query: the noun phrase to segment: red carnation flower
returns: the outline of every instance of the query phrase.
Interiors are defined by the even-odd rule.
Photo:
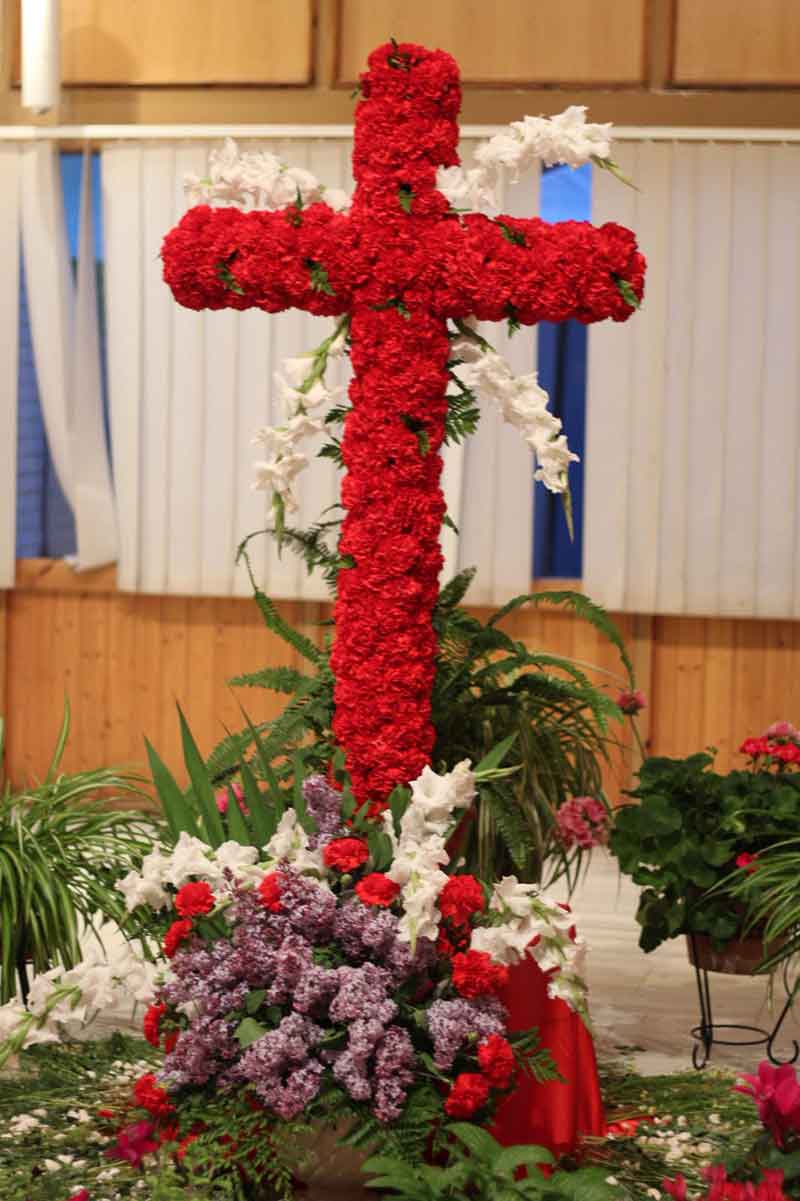
[[[164,1040],[164,1050],[165,1054],[171,1054],[177,1043],[180,1031],[174,1030],[166,1034]]]
[[[459,925],[468,923],[473,914],[485,910],[485,897],[482,887],[477,879],[470,875],[452,876],[443,887],[437,902],[439,910],[443,917]]]
[[[281,891],[279,874],[276,872],[271,872],[264,877],[258,886],[261,902],[269,911],[275,913],[280,912],[282,907],[280,901]]]
[[[460,1073],[456,1078],[444,1103],[445,1112],[450,1116],[456,1118],[469,1118],[487,1102],[489,1094],[489,1083],[480,1073]]]
[[[515,1059],[511,1046],[505,1038],[497,1034],[492,1034],[479,1046],[477,1055],[479,1064],[484,1075],[493,1087],[503,1089],[508,1088],[515,1071]]]
[[[160,1044],[160,1021],[168,1009],[164,1003],[150,1005],[144,1016],[143,1023],[143,1031],[146,1041],[152,1046],[157,1048]]]
[[[188,939],[193,929],[193,923],[188,919],[182,919],[174,922],[166,932],[163,944],[163,953],[168,958],[172,958],[179,948],[182,943]]]
[[[147,1073],[139,1078],[134,1085],[134,1095],[135,1103],[156,1118],[161,1118],[175,1112],[174,1106],[170,1103],[168,1092],[157,1083],[154,1073]]]
[[[503,965],[495,964],[488,953],[471,949],[465,952],[460,952],[452,957],[452,978],[453,984],[462,997],[472,999],[492,993],[498,993],[508,982],[508,968]]]
[[[128,1126],[121,1130],[118,1135],[116,1144],[103,1153],[107,1158],[127,1161],[132,1167],[137,1168],[141,1166],[144,1156],[158,1149],[158,1141],[153,1138],[155,1128],[151,1122],[143,1121]]]
[[[214,907],[216,899],[212,890],[207,882],[191,882],[184,885],[175,896],[175,907],[178,913],[185,917],[204,915],[210,912]]]
[[[756,871],[758,866],[757,862],[758,858],[757,854],[749,852],[743,852],[738,855],[735,862],[737,867],[744,870],[747,874],[751,874]]]
[[[389,907],[400,893],[400,886],[383,873],[376,872],[368,875],[356,884],[355,890],[360,899],[366,904],[382,907]]]
[[[332,841],[325,846],[323,853],[323,858],[326,865],[342,872],[352,871],[363,865],[369,857],[369,849],[366,843],[362,839],[354,838],[340,838]]]

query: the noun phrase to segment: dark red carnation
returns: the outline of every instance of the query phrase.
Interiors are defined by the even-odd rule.
[[[349,872],[355,870],[363,865],[369,857],[369,849],[367,843],[357,838],[342,838],[333,840],[324,847],[323,858],[326,865],[341,872]]]
[[[193,923],[188,919],[182,919],[174,922],[166,932],[163,944],[163,950],[165,957],[172,958],[176,953],[182,943],[188,939],[193,929]]]
[[[458,925],[463,925],[469,922],[473,915],[485,909],[485,898],[482,886],[476,878],[470,875],[451,876],[438,896],[438,908],[443,917]]]
[[[389,907],[400,893],[400,886],[383,873],[374,872],[366,876],[356,884],[355,890],[360,899],[366,904],[382,907]]]
[[[280,912],[282,907],[280,900],[281,893],[280,878],[278,872],[272,872],[264,876],[258,887],[258,890],[262,904],[271,912],[275,913]]]
[[[511,1046],[505,1038],[497,1034],[492,1034],[478,1047],[478,1060],[482,1073],[494,1088],[504,1089],[508,1087],[514,1074],[516,1065],[513,1051]]]
[[[139,1078],[134,1085],[134,1099],[137,1106],[144,1109],[154,1117],[159,1119],[176,1112],[165,1089],[158,1084],[154,1073],[147,1073]]]
[[[144,1016],[143,1023],[143,1030],[144,1036],[147,1042],[154,1047],[159,1047],[160,1043],[160,1024],[163,1016],[167,1010],[167,1006],[162,1003],[157,1004],[152,1004],[147,1010]]]
[[[489,1083],[481,1073],[460,1073],[456,1078],[444,1103],[444,1109],[449,1116],[455,1118],[471,1118],[474,1113],[486,1104],[489,1094]]]
[[[495,964],[487,953],[470,949],[465,952],[460,952],[452,957],[452,983],[461,996],[472,999],[492,993],[498,993],[508,982],[508,968],[499,964]]]
[[[178,913],[183,917],[201,916],[209,913],[214,907],[216,899],[212,890],[207,882],[191,882],[182,886],[175,897],[175,907]]]

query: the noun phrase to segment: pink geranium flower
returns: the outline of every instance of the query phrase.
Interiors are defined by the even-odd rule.
[[[800,1085],[797,1080],[795,1068],[789,1064],[776,1067],[765,1059],[759,1066],[757,1075],[743,1075],[735,1090],[751,1097],[756,1104],[761,1122],[770,1133],[777,1146],[782,1148],[787,1134],[800,1132]]]
[[[155,1127],[151,1122],[142,1121],[130,1125],[119,1131],[116,1144],[104,1152],[107,1158],[127,1161],[132,1167],[137,1168],[141,1166],[144,1156],[158,1149],[159,1143],[153,1137]]]
[[[249,811],[243,803],[244,799],[244,793],[242,785],[236,779],[228,785],[215,791],[215,799],[216,805],[220,813],[226,814],[229,806],[229,788],[233,793],[241,810],[245,815],[249,815]]]
[[[795,740],[800,740],[800,731],[790,722],[784,720],[773,723],[764,731],[763,738],[789,738]]]
[[[646,707],[646,699],[644,693],[640,690],[621,690],[616,699],[617,704],[624,714],[634,716]]]
[[[568,847],[576,845],[582,849],[590,849],[606,842],[608,832],[609,818],[607,810],[601,801],[592,797],[577,797],[564,802],[556,812],[555,819],[561,841]]]

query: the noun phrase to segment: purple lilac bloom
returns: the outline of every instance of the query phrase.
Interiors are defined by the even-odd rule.
[[[284,1004],[290,1001],[299,982],[305,973],[313,964],[311,944],[297,934],[288,933],[277,950],[274,975],[269,984],[265,1000],[270,1004]]]
[[[384,1023],[376,1018],[363,1018],[351,1022],[348,1031],[348,1047],[336,1057],[333,1067],[333,1074],[355,1100],[368,1100],[372,1095],[372,1086],[370,1080],[369,1061],[385,1032]]]
[[[356,898],[337,909],[334,920],[334,939],[349,959],[358,963],[377,961],[389,971],[392,986],[398,986],[411,976],[425,972],[436,960],[435,944],[425,939],[418,939],[416,951],[412,954],[409,944],[399,941],[397,934],[399,918],[387,910],[365,905]]]
[[[390,979],[388,973],[376,965],[368,963],[358,967],[343,966],[337,969],[338,991],[329,1008],[330,1019],[335,1022],[350,1022],[365,1018],[373,1018],[384,1024],[392,1020],[397,1011],[397,1005],[387,996]]]
[[[315,822],[318,833],[309,837],[309,846],[313,849],[323,846],[337,834],[341,827],[341,794],[328,783],[322,775],[316,774],[307,778],[302,784],[302,794],[309,814]]]
[[[398,1026],[390,1026],[386,1031],[376,1051],[374,1061],[374,1078],[375,1082],[373,1111],[381,1122],[390,1122],[400,1117],[406,1101],[408,1087],[413,1083],[416,1073],[416,1059],[411,1039],[407,1031]]]
[[[310,1056],[310,1048],[321,1041],[325,1031],[297,1013],[283,1018],[277,1028],[262,1036],[247,1049],[234,1069],[227,1074],[227,1082],[252,1082],[258,1095],[280,1118],[289,1119],[300,1113],[318,1094],[325,1068],[318,1060]]]
[[[314,945],[328,942],[332,938],[337,904],[335,895],[328,889],[313,880],[283,867],[280,871],[280,881],[282,913],[293,930]]]
[[[292,1002],[293,1008],[296,1012],[313,1016],[320,1016],[339,987],[337,969],[313,965],[304,970],[294,990]]]
[[[494,996],[472,1000],[436,1000],[427,1011],[427,1024],[434,1043],[434,1062],[439,1069],[447,1071],[451,1068],[457,1053],[472,1034],[482,1040],[492,1034],[505,1034],[506,1009]]]
[[[240,1053],[240,1047],[233,1036],[231,1023],[201,1015],[193,1019],[188,1029],[181,1033],[172,1052],[166,1055],[159,1079],[166,1087],[204,1084],[228,1067]]]

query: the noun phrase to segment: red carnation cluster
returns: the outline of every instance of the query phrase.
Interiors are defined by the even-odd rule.
[[[442,917],[458,925],[463,925],[469,922],[473,915],[485,909],[485,896],[480,882],[473,876],[467,874],[450,877],[437,898],[437,904]]]
[[[175,899],[175,907],[178,913],[183,917],[201,916],[209,913],[214,908],[216,901],[214,894],[208,883],[204,882],[191,882],[182,886],[177,893]]]
[[[279,874],[276,872],[271,872],[262,879],[258,887],[261,903],[271,912],[275,913],[280,912],[282,907],[280,899],[281,891]]]
[[[516,1065],[512,1047],[505,1038],[497,1034],[492,1034],[478,1047],[478,1061],[482,1072],[492,1087],[502,1089],[508,1088],[514,1075]]]
[[[181,919],[173,923],[166,932],[163,944],[163,952],[166,958],[171,958],[175,955],[181,944],[189,938],[193,929],[193,922],[189,919]]]
[[[164,1003],[150,1005],[144,1016],[143,1023],[143,1031],[146,1041],[152,1046],[158,1048],[160,1045],[160,1026],[161,1020],[167,1011],[167,1007]]]
[[[154,1073],[146,1073],[135,1082],[133,1091],[136,1105],[144,1109],[155,1118],[159,1119],[175,1112],[175,1108],[170,1102],[168,1092],[157,1083]]]
[[[400,886],[383,873],[375,872],[366,876],[355,885],[355,892],[363,903],[384,908],[390,906],[400,893]]]
[[[364,864],[369,857],[369,849],[367,843],[357,838],[341,838],[330,841],[323,849],[323,858],[325,865],[341,872],[348,872],[356,870]]]
[[[462,1072],[456,1078],[444,1103],[445,1112],[452,1118],[471,1118],[477,1110],[483,1107],[489,1099],[489,1081],[480,1073],[470,1073]]]
[[[500,964],[494,963],[488,953],[471,949],[464,952],[459,952],[452,957],[452,981],[459,994],[468,999],[472,999],[490,994],[498,994],[508,983],[508,968]]]
[[[452,56],[410,43],[387,43],[371,53],[356,113],[353,164],[357,185],[350,214],[336,214],[325,203],[269,213],[197,206],[166,237],[162,251],[164,277],[179,302],[190,308],[258,308],[271,313],[294,307],[317,314],[351,314],[352,380],[342,451],[347,471],[342,487],[343,523],[340,551],[353,565],[340,570],[335,614],[336,638],[331,663],[336,678],[334,732],[343,749],[356,800],[376,816],[394,787],[414,779],[430,760],[435,738],[430,709],[437,646],[431,622],[442,561],[439,539],[445,508],[439,480],[447,401],[448,318],[514,319],[520,322],[625,320],[634,310],[620,292],[620,282],[641,298],[645,264],[631,232],[615,224],[562,223],[456,214],[436,187],[436,168],[458,164],[459,73]]]

